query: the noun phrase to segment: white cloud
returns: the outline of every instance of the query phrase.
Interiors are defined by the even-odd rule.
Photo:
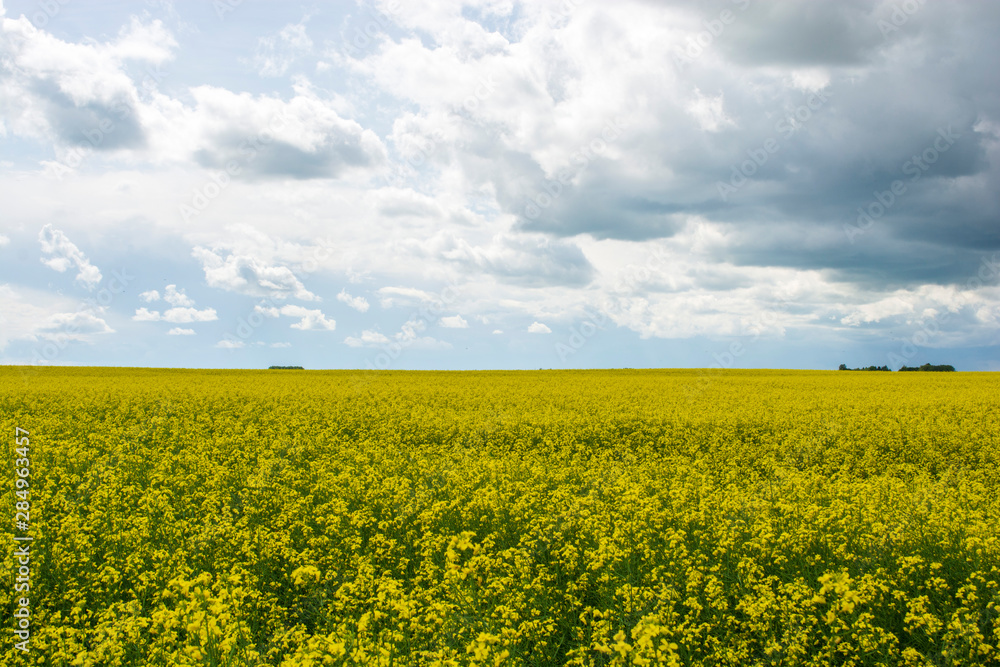
[[[245,347],[245,343],[241,341],[225,339],[218,341],[214,346],[218,348],[229,349],[239,349]]]
[[[292,347],[292,344],[288,342],[277,342],[271,344],[270,347],[275,348],[288,348]]]
[[[316,309],[309,309],[295,305],[286,305],[281,308],[281,314],[290,317],[300,318],[300,321],[291,325],[291,328],[302,330],[324,330],[333,331],[336,325],[335,320],[326,318],[320,310]]]
[[[192,161],[209,170],[224,170],[233,160],[241,166],[240,179],[259,178],[327,179],[343,177],[356,172],[362,175],[386,162],[389,153],[377,135],[354,120],[345,118],[337,111],[338,103],[319,96],[306,85],[295,85],[296,94],[287,101],[276,96],[253,96],[203,84],[189,89],[195,104],[193,108],[174,103],[161,109],[152,128],[156,130],[150,141],[156,151],[175,160]]]
[[[727,126],[735,125],[734,121],[725,114],[724,107],[724,97],[722,93],[714,97],[709,97],[702,94],[700,90],[695,89],[695,97],[688,103],[687,110],[698,123],[701,129],[708,132],[717,132]]]
[[[195,302],[184,294],[184,290],[177,290],[175,285],[167,285],[165,289],[164,300],[173,306],[178,307],[188,307],[193,306]]]
[[[319,297],[309,291],[287,266],[271,266],[255,256],[233,252],[224,257],[216,251],[198,246],[193,249],[192,255],[201,262],[208,286],[228,291],[277,299],[284,299],[292,297],[305,301],[320,301]]]
[[[65,348],[59,341],[71,341],[94,343],[93,335],[115,333],[102,317],[103,309],[78,303],[75,313],[68,310],[74,306],[74,300],[21,286],[16,290],[8,285],[0,283],[0,351],[4,350],[11,341],[56,341],[60,355]]]
[[[335,330],[336,323],[334,319],[329,319],[318,309],[309,309],[301,306],[289,304],[281,307],[267,306],[258,304],[254,308],[254,312],[262,314],[266,317],[275,318],[282,316],[298,318],[299,322],[292,324],[291,328],[302,330]]]
[[[496,329],[491,333],[496,334],[503,334],[503,331],[499,329]]]
[[[337,299],[350,307],[363,313],[369,311],[369,302],[362,296],[353,297],[343,289],[337,294]]]
[[[169,335],[195,335],[195,331],[192,329],[188,329],[176,327],[171,329],[166,333]]]
[[[164,72],[158,67],[173,55],[177,42],[159,20],[145,23],[134,17],[119,32],[116,40],[103,42],[89,40],[79,43],[66,42],[35,26],[25,17],[0,21],[0,53],[4,75],[0,88],[3,99],[0,110],[15,135],[51,140],[57,147],[57,156],[64,157],[67,148],[81,148],[86,151],[141,147],[145,139],[139,89],[128,70],[137,61],[144,63],[147,74],[143,77],[144,93],[153,92]],[[112,123],[109,131],[98,131],[103,123]],[[61,168],[70,172],[63,159]]]
[[[178,45],[172,35],[158,19],[144,25],[136,16],[132,16],[129,25],[119,31],[118,40],[110,47],[110,53],[120,60],[138,60],[153,63],[161,63],[171,59],[174,51]]]
[[[211,308],[200,310],[188,307],[178,307],[169,309],[162,313],[158,311],[151,311],[144,307],[137,309],[132,319],[136,321],[147,321],[151,322],[162,321],[173,323],[184,323],[214,321],[218,319],[215,309]]]
[[[207,308],[203,310],[198,310],[194,308],[184,307],[177,307],[169,309],[163,313],[162,319],[167,322],[176,323],[183,323],[213,321],[218,319],[215,309],[211,308]]]
[[[39,234],[39,239],[43,252],[55,256],[49,259],[41,259],[42,263],[59,272],[64,272],[74,265],[79,270],[76,280],[84,284],[87,288],[92,290],[101,280],[102,276],[98,268],[92,265],[89,260],[84,254],[62,231],[53,229],[52,225],[46,224]]]
[[[380,305],[384,308],[389,308],[399,304],[405,305],[425,301],[432,301],[435,297],[431,294],[427,292],[416,288],[396,287],[384,287],[377,290],[380,297]]]
[[[440,321],[441,326],[447,328],[468,328],[468,322],[460,315],[454,315],[456,316],[442,317]]]
[[[279,308],[268,306],[264,306],[259,304],[254,306],[254,311],[268,317],[272,318],[276,318],[280,316],[281,312]]]
[[[73,313],[59,313],[49,316],[42,325],[40,335],[45,338],[56,339],[86,340],[88,335],[95,334],[108,334],[114,332],[100,316],[91,311],[80,311]]]
[[[542,323],[535,321],[528,327],[527,331],[531,333],[547,334],[551,333],[551,329],[546,325]]]
[[[10,244],[10,240],[7,236],[0,234],[0,247]]]
[[[160,293],[156,290],[149,290],[139,294],[139,299],[148,303],[156,301],[160,299]]]
[[[391,340],[381,333],[369,330],[364,330],[360,337],[347,337],[344,342],[351,347],[376,347],[388,344]]]
[[[854,308],[852,312],[842,318],[841,323],[850,326],[858,326],[859,324],[876,322],[889,317],[915,312],[914,302],[916,295],[901,291],[893,295],[880,300],[860,305]]]

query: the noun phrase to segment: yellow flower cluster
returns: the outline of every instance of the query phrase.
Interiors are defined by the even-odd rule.
[[[32,630],[29,653],[2,648],[0,665],[144,666],[515,665],[1000,665],[1000,379],[994,374],[914,374],[761,371],[359,372],[283,372],[0,367],[0,433],[9,434],[9,471],[16,426],[31,431]],[[0,595],[3,608],[14,609],[12,576]],[[2,491],[13,519],[14,485]],[[12,546],[13,526],[7,521],[0,537]]]

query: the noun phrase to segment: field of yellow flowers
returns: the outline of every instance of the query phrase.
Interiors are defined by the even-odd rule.
[[[961,665],[1000,663],[1000,376],[983,373],[853,373],[786,371],[643,371],[466,372],[244,371],[4,367],[0,369],[0,431],[5,439],[4,522],[3,665]],[[17,535],[30,535],[30,592],[15,592]],[[15,648],[18,610],[26,594],[31,619],[28,652]],[[14,526],[17,502],[30,502],[30,523],[24,531]],[[17,487],[18,458],[28,458],[30,488]],[[17,428],[30,433],[30,451],[17,451]]]

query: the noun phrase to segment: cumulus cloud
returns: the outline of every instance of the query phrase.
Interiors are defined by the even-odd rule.
[[[460,315],[454,315],[456,316],[442,317],[440,320],[440,326],[447,328],[468,328],[468,322]]]
[[[5,19],[0,26],[0,114],[15,135],[52,140],[61,148],[81,147],[97,151],[137,148],[145,144],[146,132],[141,119],[139,85],[128,72],[127,60],[146,63],[157,76],[145,75],[143,84],[151,91],[162,74],[158,67],[172,56],[178,43],[160,21],[144,22],[134,16],[112,41],[71,43],[33,26],[27,17],[16,19]]]
[[[225,349],[239,349],[245,347],[245,343],[242,341],[225,339],[218,341],[215,345],[215,347]]]
[[[351,347],[376,347],[385,345],[390,343],[390,339],[383,334],[375,331],[368,330],[364,330],[359,337],[347,337],[344,342]]]
[[[137,309],[132,319],[136,321],[163,321],[173,323],[187,323],[213,321],[218,319],[215,309],[211,308],[200,310],[188,307],[179,307],[171,308],[163,312],[155,311],[151,311],[144,307]]]
[[[164,300],[171,305],[177,307],[188,307],[193,306],[195,302],[184,294],[184,290],[177,290],[176,285],[170,284],[172,285],[167,285],[165,289]]]
[[[409,305],[421,302],[429,302],[435,300],[435,296],[428,292],[415,288],[389,286],[377,289],[380,299],[380,305],[384,308],[389,308],[399,305]]]
[[[195,335],[195,331],[193,329],[176,327],[171,329],[166,333],[169,335]]]
[[[329,103],[304,90],[287,101],[270,97],[254,97],[211,86],[199,86],[190,90],[196,107],[172,114],[176,117],[169,121],[187,129],[187,133],[177,139],[190,148],[194,160],[207,169],[225,169],[232,161],[241,166],[240,177],[313,179],[318,178],[337,178],[351,170],[374,168],[386,160],[386,150],[378,136],[353,120],[343,118]]]
[[[136,321],[159,321],[162,317],[160,312],[156,311],[151,311],[144,307],[137,309],[132,319]]]
[[[234,251],[224,255],[222,251],[196,246],[191,254],[201,262],[208,286],[233,292],[276,299],[285,299],[293,297],[305,301],[319,301],[319,297],[309,291],[288,267],[270,265],[258,257],[250,254],[241,254]]]
[[[998,247],[1000,203],[989,194],[996,179],[997,104],[966,71],[985,71],[999,63],[989,35],[1000,21],[1000,10],[990,5],[962,5],[956,12],[928,4],[887,35],[879,23],[891,20],[892,4],[863,2],[816,6],[799,0],[777,6],[736,3],[629,2],[578,6],[555,24],[544,20],[547,8],[518,6],[516,36],[497,28],[515,15],[508,4],[490,19],[441,7],[425,14],[402,8],[391,15],[398,28],[435,35],[431,41],[384,38],[352,66],[416,109],[398,117],[392,138],[404,158],[462,174],[461,183],[488,189],[500,210],[516,219],[515,229],[573,241],[582,235],[635,242],[671,238],[695,218],[704,218],[727,232],[713,259],[742,265],[830,271],[837,279],[864,285],[876,272],[909,284],[955,280],[978,248]],[[593,275],[583,258],[553,244],[542,253],[513,238],[480,246],[452,237],[450,229],[423,247],[428,256],[475,266],[509,283],[532,279],[544,284],[584,285]],[[850,244],[842,228],[898,178],[908,182],[907,161],[929,149],[942,127],[961,137],[936,159],[864,236],[865,244]],[[440,216],[440,197],[397,197],[383,206],[388,215]],[[717,21],[723,8],[736,17],[723,33],[703,44],[706,21]],[[631,48],[610,54],[592,44],[626,37]],[[944,69],[912,68],[908,62],[946,62]],[[948,261],[927,261],[942,246],[950,248]],[[928,85],[938,93],[927,100]],[[446,121],[458,114],[461,125]]]
[[[333,331],[337,325],[334,320],[326,318],[320,310],[316,309],[308,309],[300,306],[292,305],[285,305],[280,310],[281,314],[287,316],[295,318],[300,318],[298,322],[291,324],[291,328],[307,331],[312,330],[322,330]]]
[[[550,328],[546,325],[542,323],[535,321],[529,326],[527,330],[529,333],[548,334],[552,332]]]
[[[151,322],[162,321],[172,323],[187,323],[213,321],[218,319],[217,313],[214,308],[207,308],[200,310],[194,307],[195,301],[186,295],[184,290],[179,290],[175,284],[165,286],[163,300],[172,306],[163,312],[151,310],[145,306],[136,310],[132,318],[135,321],[144,321]],[[148,303],[158,301],[161,297],[157,290],[148,290],[139,295],[140,299]],[[188,330],[178,328],[174,328],[169,333],[173,335],[183,335],[174,332],[183,332]]]
[[[93,312],[84,310],[72,313],[59,313],[49,316],[44,322],[40,329],[40,335],[44,338],[55,339],[86,340],[91,334],[109,334],[114,332],[102,317]]]
[[[342,289],[337,296],[337,300],[346,304],[350,307],[358,311],[363,313],[368,311],[370,307],[368,301],[362,296],[354,297],[347,293],[346,289]]]
[[[0,234],[0,247],[2,247],[9,244],[11,240],[7,236]]]
[[[102,277],[100,270],[91,264],[89,260],[85,255],[62,231],[54,229],[51,224],[46,224],[39,234],[39,239],[43,253],[53,256],[47,259],[43,258],[42,263],[59,272],[64,272],[73,266],[79,271],[75,279],[91,290],[101,281]]]
[[[290,324],[291,328],[302,330],[335,330],[335,320],[329,319],[318,309],[309,309],[301,306],[289,304],[279,307],[259,304],[254,307],[254,312],[259,313],[267,317],[276,318],[283,316],[300,319],[297,323]]]
[[[9,285],[0,284],[0,351],[4,350],[12,341],[25,341],[36,342],[40,340],[52,342],[60,354],[65,348],[65,343],[69,341],[94,344],[98,336],[115,333],[105,320],[101,306],[78,303],[75,311],[67,310],[74,305],[71,300],[24,287],[15,288]],[[41,351],[43,358],[34,360],[39,363],[53,360],[45,349]]]

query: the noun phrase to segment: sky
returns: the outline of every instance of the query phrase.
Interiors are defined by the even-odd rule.
[[[298,365],[313,369],[800,368],[948,363],[964,371],[1000,371],[1000,46],[1000,3],[902,1],[616,0],[462,0],[329,2],[0,0],[0,364],[239,368]]]

